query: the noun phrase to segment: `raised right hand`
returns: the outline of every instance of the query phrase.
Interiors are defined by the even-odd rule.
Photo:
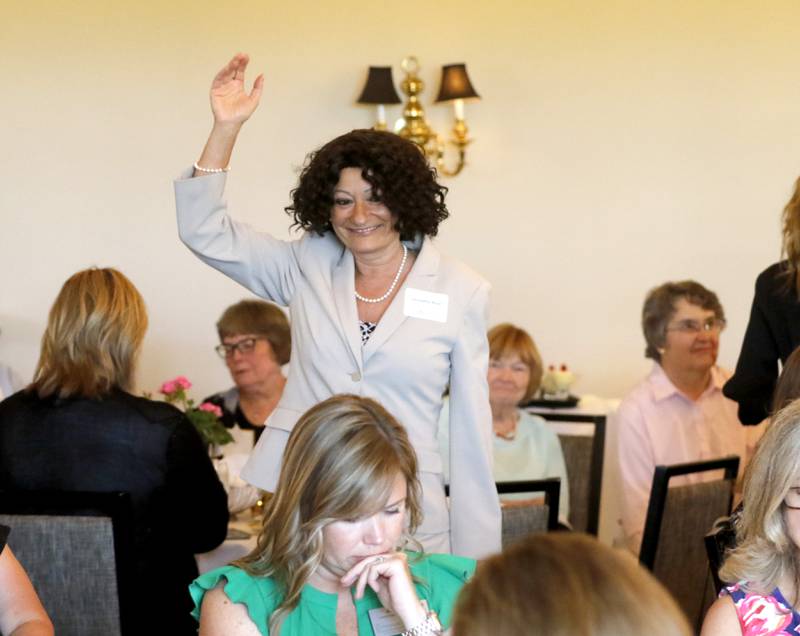
[[[214,116],[215,124],[224,125],[241,125],[250,117],[257,107],[262,93],[264,79],[263,74],[258,75],[249,95],[245,90],[245,71],[249,61],[249,55],[238,53],[217,73],[212,82],[210,93],[211,108]]]

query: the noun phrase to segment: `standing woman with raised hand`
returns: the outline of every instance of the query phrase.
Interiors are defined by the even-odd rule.
[[[725,395],[739,404],[738,415],[741,422],[747,425],[758,424],[769,416],[779,371],[778,362],[784,365],[790,355],[800,344],[800,178],[797,178],[792,196],[783,211],[782,250],[785,259],[770,266],[757,277],[751,312],[735,372],[723,389]]]
[[[223,198],[226,172],[239,130],[259,104],[264,78],[259,74],[249,95],[243,78],[249,57],[238,53],[215,77],[210,91],[214,125],[199,161],[175,183],[180,238],[200,258],[262,297],[290,308],[293,350],[285,391],[242,474],[245,479],[266,490],[274,490],[286,441],[301,413],[335,393],[354,393],[376,399],[404,424],[418,456],[425,520],[415,537],[430,551],[482,557],[500,548],[500,513],[491,467],[491,415],[488,398],[486,320],[489,286],[485,280],[460,263],[439,253],[430,240],[448,214],[444,201],[446,191],[416,145],[391,133],[360,129],[335,138],[309,156],[287,210],[304,233],[298,241],[284,242],[231,220]],[[436,429],[444,392],[450,386],[450,506],[446,503]]]

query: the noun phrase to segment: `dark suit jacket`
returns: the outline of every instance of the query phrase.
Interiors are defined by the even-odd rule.
[[[201,439],[185,416],[171,405],[138,397],[116,390],[103,399],[40,400],[35,394],[19,392],[0,403],[0,489],[92,491],[128,491],[131,495],[134,512],[138,606],[143,611],[141,633],[195,634],[197,625],[189,615],[192,607],[186,586],[198,575],[193,553],[211,550],[224,541],[228,519],[227,500]]]
[[[792,281],[785,276],[786,261],[772,265],[760,274],[756,281],[754,297],[749,321],[734,375],[724,386],[722,393],[739,404],[739,419],[744,424],[757,424],[768,416],[778,375],[778,360],[783,364],[800,342],[800,303]]]

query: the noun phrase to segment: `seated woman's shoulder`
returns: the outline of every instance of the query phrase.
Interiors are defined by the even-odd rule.
[[[236,566],[229,565],[208,572],[198,577],[190,586],[189,591],[194,603],[193,615],[199,620],[201,607],[207,595],[210,603],[223,603],[227,602],[244,607],[250,619],[263,633],[267,633],[267,619],[279,603],[276,584],[271,577],[253,575]]]
[[[127,406],[141,415],[146,419],[153,422],[177,422],[184,420],[184,414],[176,407],[163,401],[154,400],[127,393],[119,392],[118,398],[121,403]]]
[[[518,409],[519,415],[518,427],[530,429],[539,432],[552,432],[552,429],[548,425],[544,417],[524,410],[525,409]]]
[[[439,578],[451,578],[464,584],[474,573],[477,562],[471,558],[448,554],[435,553],[423,554],[409,551],[408,556],[409,566],[414,576],[434,582]]]
[[[710,607],[705,617],[702,627],[701,636],[739,636],[742,632],[734,604],[734,602],[730,596],[726,595],[717,599]]]

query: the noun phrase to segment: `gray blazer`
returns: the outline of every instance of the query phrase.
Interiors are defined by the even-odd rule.
[[[175,181],[179,233],[183,242],[201,259],[260,296],[290,308],[292,339],[291,363],[284,393],[241,476],[264,490],[274,490],[287,437],[301,414],[318,402],[338,393],[354,393],[376,399],[405,426],[418,457],[423,494],[424,521],[416,536],[427,549],[480,558],[500,549],[500,509],[492,475],[491,413],[488,402],[486,329],[489,283],[460,263],[441,255],[427,238],[408,246],[420,250],[411,271],[366,344],[362,347],[354,291],[354,259],[332,232],[323,236],[307,233],[298,241],[283,242],[230,219],[223,197],[224,173]],[[403,304],[408,288],[448,295],[448,308],[445,322],[407,316]],[[452,482],[449,507],[444,495],[442,465],[436,435],[443,394],[450,387],[451,444],[449,451]]]

